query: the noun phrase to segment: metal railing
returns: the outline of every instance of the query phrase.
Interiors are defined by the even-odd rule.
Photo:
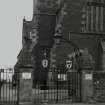
[[[17,79],[14,75],[14,72],[12,71],[7,70],[3,69],[5,70],[0,71],[0,104],[1,104],[5,105],[3,104],[7,105],[5,104],[10,105],[17,105],[19,101],[18,99],[20,98],[18,97],[19,95],[19,91],[18,93],[19,87],[19,79],[17,75]]]
[[[76,71],[68,72],[64,71],[62,72],[56,71],[52,71],[54,72],[50,72],[50,79],[48,79],[47,85],[42,84],[38,83],[40,84],[37,84],[36,88],[34,88],[34,102],[37,103],[41,103],[45,102],[50,103],[61,103],[76,102],[81,102],[81,92],[80,77],[80,73]]]
[[[97,102],[105,102],[105,71],[95,71],[93,74],[93,99]]]

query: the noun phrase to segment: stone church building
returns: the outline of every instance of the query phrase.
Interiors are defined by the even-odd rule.
[[[89,54],[90,58],[94,64],[94,70],[104,70],[105,68],[105,63],[104,65],[105,59],[105,41],[104,37],[105,29],[105,19],[104,21],[105,15],[105,10],[103,5],[102,5],[105,1],[103,0],[33,0],[33,17],[31,21],[27,21],[24,17],[23,21],[22,42],[22,48],[17,58],[18,60],[15,66],[15,70],[19,70],[21,68],[26,68],[24,69],[31,68],[35,68],[36,70],[35,74],[36,73],[44,71],[41,69],[47,69],[45,70],[47,71],[42,73],[43,76],[47,76],[43,74],[47,74],[49,68],[52,68],[59,64],[64,64],[67,59],[69,59],[69,56],[73,56],[74,50],[72,46],[64,41],[60,40],[59,46],[58,44],[57,46],[54,41],[54,36],[56,32],[59,36],[59,34],[64,38],[71,41],[76,44],[79,48],[81,52],[85,51]],[[45,60],[45,66],[47,67],[43,67],[43,60]]]

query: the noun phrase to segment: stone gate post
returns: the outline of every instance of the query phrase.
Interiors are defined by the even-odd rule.
[[[82,81],[81,82],[81,90],[82,102],[92,102],[93,90],[93,71],[91,71],[87,69],[87,70],[82,71],[82,76],[81,74],[82,78],[81,76],[82,80],[81,78]]]
[[[33,94],[32,93],[33,79],[32,75],[33,69],[34,68],[21,68],[20,70],[19,79],[20,77],[19,86],[19,104],[25,105],[28,104],[26,105],[31,105],[32,103],[32,98]]]

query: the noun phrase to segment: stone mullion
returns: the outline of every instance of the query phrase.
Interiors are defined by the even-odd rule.
[[[96,31],[99,31],[99,7],[96,7]]]
[[[100,7],[100,13],[101,11],[100,18],[100,31],[103,31],[103,17],[104,11],[104,7]],[[101,3],[105,3],[103,2],[105,1],[101,0]]]
[[[93,31],[94,18],[94,14],[93,16],[94,12],[94,8],[95,7],[91,6],[91,31]]]

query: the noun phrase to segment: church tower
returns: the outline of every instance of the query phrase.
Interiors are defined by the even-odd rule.
[[[62,0],[56,0],[58,1],[52,0],[33,0],[33,17],[32,21],[26,21],[24,17],[23,22],[22,41],[22,49],[19,54],[18,57],[18,61],[16,65],[15,64],[15,68],[23,68],[23,67],[27,69],[28,68],[33,68],[34,70],[33,75],[35,75],[34,82],[39,81],[46,82],[47,76],[49,70],[50,64],[50,52],[52,47],[54,43],[54,37],[56,24],[58,20],[58,15],[61,9],[61,1],[64,1]]]

